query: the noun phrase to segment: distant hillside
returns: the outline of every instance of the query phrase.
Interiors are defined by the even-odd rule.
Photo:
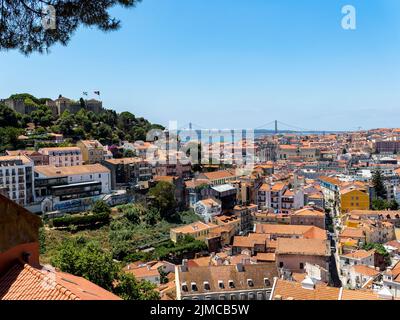
[[[145,140],[147,131],[155,128],[164,129],[162,125],[154,124],[142,117],[137,117],[133,114],[129,112],[118,113],[112,109],[101,108],[100,112],[87,111],[84,107],[85,101],[81,98],[77,103],[83,106],[80,110],[72,114],[69,110],[65,110],[61,115],[58,115],[45,103],[53,100],[46,98],[39,98],[27,93],[14,94],[5,100],[0,100],[0,152],[7,148],[12,148],[19,147],[17,139],[18,135],[23,134],[25,129],[29,123],[34,123],[36,128],[34,134],[56,133],[60,133],[72,141],[76,141],[82,139],[96,139],[105,144],[116,144],[123,140],[133,141],[138,140]],[[15,110],[9,100],[17,101],[29,107],[29,113],[23,114]],[[5,106],[6,102],[9,106]]]

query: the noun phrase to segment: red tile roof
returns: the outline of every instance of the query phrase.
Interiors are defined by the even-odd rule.
[[[26,264],[17,262],[14,266],[9,269],[7,273],[0,278],[0,300],[121,300],[117,296],[81,277],[77,277],[66,273],[55,271],[48,271],[44,269],[38,269]]]

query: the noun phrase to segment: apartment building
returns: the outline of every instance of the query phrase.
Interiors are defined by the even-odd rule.
[[[273,184],[272,184],[270,193],[271,195],[271,199],[270,201],[271,207],[274,211],[276,213],[282,212],[282,207],[283,207],[282,203],[282,199],[284,192],[288,189],[288,185],[286,183],[282,182],[278,182]]]
[[[280,160],[297,160],[310,161],[314,161],[320,158],[320,151],[318,148],[298,145],[279,145],[277,151],[277,159]]]
[[[211,196],[212,195],[212,191],[210,187],[209,182],[208,180],[198,179],[193,179],[191,180],[185,181],[186,193],[186,203],[190,208],[194,208],[195,204],[199,201],[203,199],[205,199]]]
[[[34,164],[32,160],[26,156],[23,155],[19,156],[0,156],[0,189],[3,189],[3,193],[7,195],[7,197],[21,205],[26,205],[30,203],[34,200],[34,195],[33,191],[34,189],[33,172]]]
[[[253,230],[253,215],[257,212],[258,208],[256,204],[252,204],[248,205],[236,205],[233,210],[233,215],[240,219],[240,230],[241,232],[246,233]]]
[[[257,204],[259,209],[261,210],[265,210],[271,207],[271,188],[269,184],[263,183],[257,191]]]
[[[297,225],[290,225],[268,224],[256,224],[254,230],[255,233],[264,234],[268,234],[270,238],[275,240],[279,238],[297,238],[312,239],[316,239],[327,240],[327,234],[326,230],[319,228],[315,226]]]
[[[340,267],[343,268],[347,266],[350,266],[361,265],[374,267],[375,265],[374,258],[375,254],[375,250],[369,250],[369,251],[360,249],[362,250],[357,250],[346,254],[340,255],[339,259],[340,263]]]
[[[216,186],[221,185],[228,184],[237,180],[239,176],[235,173],[235,170],[222,170],[218,171],[201,173],[198,177],[198,179],[201,179],[208,180],[212,186]]]
[[[77,147],[52,147],[50,148],[43,148],[39,149],[39,152],[49,157],[49,166],[61,167],[78,166],[83,164],[83,161],[81,149]]]
[[[307,207],[296,211],[292,214],[290,216],[290,224],[295,225],[310,225],[315,226],[322,229],[325,229],[326,224],[325,223],[325,212],[322,210],[310,207]]]
[[[100,163],[104,160],[110,158],[111,155],[109,153],[105,148],[99,141],[95,140],[82,140],[77,142],[77,147],[80,148],[82,155],[82,159],[84,164],[91,164]]]
[[[285,214],[291,212],[292,210],[302,208],[304,205],[304,192],[300,189],[290,190],[292,189],[286,189],[283,193],[281,197],[281,205],[282,207],[281,212]]]
[[[331,254],[329,241],[322,239],[311,239],[281,238],[277,238],[277,247],[275,252],[276,262],[279,269],[282,270],[297,273],[306,273],[306,262],[312,265],[316,265],[326,270],[329,270],[330,258]],[[329,279],[320,279],[325,282],[329,282]],[[324,274],[328,277],[328,272]]]
[[[400,141],[399,141],[393,140],[395,141],[377,141],[375,144],[375,149],[377,153],[382,154],[390,154],[392,155],[398,153],[400,150]]]
[[[5,155],[14,156],[19,156],[23,155],[28,157],[28,158],[32,160],[35,166],[45,165],[49,165],[49,156],[33,150],[7,150]]]
[[[189,267],[185,259],[181,265],[176,267],[175,273],[176,293],[177,300],[269,300],[273,282],[278,273],[275,264],[271,263],[250,264],[222,265],[200,266],[202,267]]]
[[[153,177],[151,164],[141,158],[137,157],[133,157],[131,158],[109,159],[103,161],[102,164],[106,167],[111,171],[111,188],[114,190],[119,188],[140,185],[152,179]]]
[[[206,223],[199,221],[193,223],[179,227],[170,229],[170,239],[175,243],[182,239],[187,235],[192,237],[198,240],[206,241],[209,236],[211,231],[219,227],[215,224],[211,223]]]
[[[353,210],[368,210],[370,205],[370,201],[369,194],[362,189],[350,188],[340,189],[340,209],[342,213],[349,212]]]
[[[343,288],[331,287],[319,282],[307,276],[303,281],[299,282],[286,280],[275,278],[273,289],[270,296],[270,300],[316,300],[314,301],[323,300],[393,300],[394,297],[386,286],[376,291],[370,289],[360,290],[352,290]]]
[[[327,177],[325,176],[320,178],[321,189],[324,196],[325,203],[326,207],[330,208],[336,214],[349,212],[353,210],[365,210],[369,209],[370,201],[370,197],[366,187],[364,183],[358,182],[343,182],[337,179],[332,177]]]
[[[182,161],[178,159],[177,158],[176,163],[168,162],[170,161],[164,162],[157,162],[154,170],[156,175],[163,176],[176,176],[180,177],[184,179],[190,178],[192,169],[191,164],[189,161]]]
[[[400,261],[395,264],[395,265],[388,267],[386,271],[384,272],[383,273],[383,285],[387,288],[388,288],[392,295],[396,298],[400,298]]]
[[[212,218],[221,214],[222,209],[221,204],[221,202],[216,199],[210,198],[202,200],[201,200],[195,204],[194,209],[195,213],[200,216],[202,217],[203,221],[207,222],[211,222]]]
[[[83,165],[67,167],[43,166],[39,166],[34,168],[35,184],[35,192],[36,200],[41,202],[42,212],[58,211],[67,212],[75,212],[88,210],[94,202],[98,200],[103,196],[111,193],[111,183],[110,170],[98,163],[93,165]]]

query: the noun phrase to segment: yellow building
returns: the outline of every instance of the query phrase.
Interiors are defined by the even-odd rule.
[[[197,240],[205,241],[209,236],[210,232],[220,227],[216,225],[211,223],[206,223],[199,221],[183,226],[171,229],[170,232],[170,239],[175,243],[184,238],[185,235],[191,236]]]
[[[106,152],[102,144],[96,140],[80,140],[82,141],[78,141],[77,146],[81,149],[82,157],[85,165],[86,164],[90,164],[101,163],[103,159],[104,160]]]
[[[353,188],[349,188],[345,189],[340,189],[340,203],[341,213],[345,213],[349,212],[353,210],[368,210],[370,205],[370,201],[368,193],[361,189]]]

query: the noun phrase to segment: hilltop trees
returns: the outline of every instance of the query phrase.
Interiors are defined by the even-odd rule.
[[[14,127],[19,127],[21,126],[20,122],[21,116],[12,109],[4,105],[0,104],[0,127],[5,127],[9,126]]]
[[[116,111],[105,109],[98,113],[81,109],[75,114],[66,110],[58,117],[54,117],[52,111],[46,104],[47,98],[37,98],[27,93],[10,95],[10,99],[22,99],[26,105],[31,105],[35,109],[29,114],[23,115],[4,105],[0,105],[0,128],[12,127],[15,128],[25,128],[30,121],[37,127],[36,131],[59,133],[63,134],[65,138],[75,141],[82,139],[96,139],[105,145],[118,144],[122,140],[134,141],[137,140],[145,140],[147,132],[152,129],[164,129],[161,125],[153,124],[143,118],[136,118],[131,112],[123,112],[119,115]],[[9,129],[3,136],[4,144],[8,144],[11,149],[9,141],[14,140],[14,136]],[[81,105],[84,106],[84,102],[81,97]],[[131,157],[132,153],[126,155]],[[17,136],[23,133],[21,131]]]
[[[10,108],[4,105],[0,104],[0,152],[3,152],[8,149],[16,149],[20,143],[18,139],[19,135],[23,134],[23,130],[21,128],[21,124],[22,116]]]

